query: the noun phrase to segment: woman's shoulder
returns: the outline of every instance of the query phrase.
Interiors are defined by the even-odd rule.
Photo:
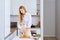
[[[28,16],[32,16],[31,15],[28,11],[27,14]]]

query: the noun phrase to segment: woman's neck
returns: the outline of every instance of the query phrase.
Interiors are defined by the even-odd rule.
[[[26,13],[25,11],[24,15],[28,14]]]

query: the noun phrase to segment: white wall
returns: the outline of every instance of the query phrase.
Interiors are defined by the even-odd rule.
[[[10,0],[5,0],[5,37],[10,34]]]
[[[56,0],[56,36],[58,39],[59,40],[60,40],[60,0]]]
[[[41,26],[41,40],[44,40],[43,35],[43,33],[44,29],[43,31],[44,26],[43,22],[44,24],[44,17],[43,13],[44,15],[43,10],[43,3],[44,5],[43,1],[45,0],[40,0],[40,13],[42,14],[40,14]]]
[[[44,9],[44,36],[47,37],[54,37],[55,35],[55,0],[44,0],[44,7],[43,5]]]
[[[4,9],[5,11],[4,6],[4,0],[0,0],[0,40],[4,40],[4,27],[5,25],[4,20],[5,20],[5,16]]]
[[[18,15],[19,11],[19,7],[22,5],[26,8],[27,12],[31,13],[32,15],[36,15],[37,11],[35,10],[37,10],[36,5],[37,1],[35,0],[11,0],[11,3],[12,11],[11,15]],[[30,4],[31,4],[31,5],[30,6]],[[33,10],[32,11],[32,9],[33,9]]]

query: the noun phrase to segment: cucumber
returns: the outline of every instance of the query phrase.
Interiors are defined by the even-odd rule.
[[[41,35],[40,34],[36,34],[36,37],[40,37]]]

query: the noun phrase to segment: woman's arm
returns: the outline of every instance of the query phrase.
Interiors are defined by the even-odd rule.
[[[20,14],[18,14],[18,21],[20,25]]]
[[[28,27],[26,28],[31,28],[32,23],[30,22],[32,22],[32,18],[30,14],[28,18],[29,19],[27,25]]]
[[[22,33],[25,31],[21,28],[20,31]]]
[[[28,15],[28,20],[29,18],[27,25],[26,31],[26,35],[28,35],[29,36],[31,25],[32,20],[31,15]]]

